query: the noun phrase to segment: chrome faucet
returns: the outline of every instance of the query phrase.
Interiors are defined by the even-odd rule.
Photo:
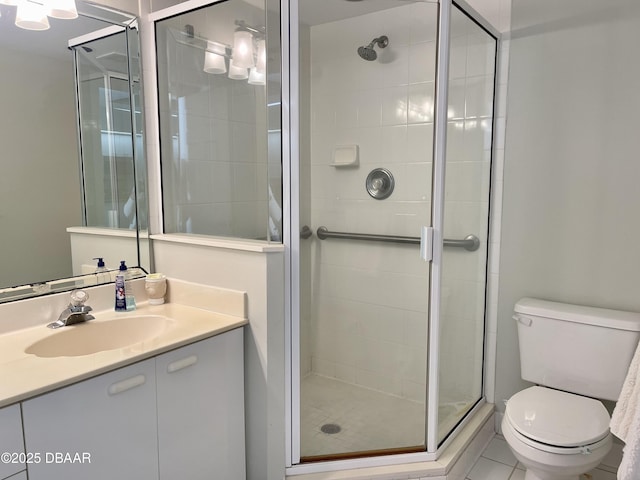
[[[96,318],[88,312],[92,311],[92,307],[84,304],[88,299],[89,297],[87,293],[81,290],[74,290],[71,294],[71,301],[68,306],[59,316],[58,320],[47,325],[48,328],[56,329],[62,327],[84,322]]]

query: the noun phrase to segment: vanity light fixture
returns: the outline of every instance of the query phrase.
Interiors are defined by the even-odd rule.
[[[252,85],[265,85],[266,83],[266,77],[265,73],[261,73],[259,72],[257,67],[252,67],[250,71],[248,79],[248,83]]]
[[[241,67],[236,65],[232,59],[229,66],[229,71],[228,78],[235,80],[244,80],[248,78],[248,72],[247,68]]]
[[[78,16],[75,0],[0,0],[3,5],[17,6],[15,18],[15,25],[23,29],[39,31],[46,30],[50,28],[48,17],[63,19],[76,19]]]
[[[236,20],[234,24],[238,27],[234,33],[234,42],[233,47],[216,41],[211,41],[201,37],[195,37],[201,42],[197,47],[205,50],[203,71],[207,73],[216,74],[223,74],[228,72],[228,78],[235,80],[247,80],[250,85],[266,85],[266,45],[264,28],[248,25],[242,20]],[[194,38],[193,33],[189,38]],[[193,41],[188,44],[193,45]]]
[[[253,37],[249,31],[240,29],[237,29],[234,33],[233,55],[232,60],[235,66],[247,69],[255,66],[253,42]]]
[[[64,19],[74,19],[78,17],[78,14],[76,6],[75,0],[48,0],[47,2],[48,10],[47,15],[53,18]]]
[[[211,41],[207,41],[207,46],[205,51],[204,68],[203,67],[204,72],[214,74],[223,74],[227,72],[226,63],[225,61],[226,47]]]
[[[49,29],[50,26],[47,15],[46,8],[43,4],[33,2],[29,0],[21,0],[17,6],[15,21],[15,25],[21,28],[29,30],[40,31]]]
[[[256,67],[256,71],[260,74],[264,76],[266,73],[266,44],[265,39],[256,39],[257,50]]]

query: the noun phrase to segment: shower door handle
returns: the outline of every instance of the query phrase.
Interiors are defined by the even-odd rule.
[[[420,243],[420,256],[424,261],[428,262],[432,261],[433,257],[433,236],[434,232],[433,227],[423,226],[421,230]]]

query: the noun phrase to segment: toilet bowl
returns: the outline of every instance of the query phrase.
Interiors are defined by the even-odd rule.
[[[502,424],[502,432],[515,457],[526,469],[525,480],[578,480],[580,475],[598,466],[612,447],[612,437],[609,431],[609,415],[601,402],[590,398],[543,387],[535,386],[517,393],[508,402]]]
[[[515,304],[513,318],[517,324],[521,379],[537,385],[516,393],[507,402],[502,427],[503,434],[514,455],[526,468],[525,480],[578,480],[580,475],[596,467],[612,448],[612,436],[609,429],[610,416],[599,399],[617,401],[630,363],[640,339],[640,313],[573,305],[532,298],[522,298]]]

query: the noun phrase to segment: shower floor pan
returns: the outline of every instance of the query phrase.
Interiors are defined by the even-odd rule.
[[[423,403],[416,402],[326,377],[312,374],[304,378],[301,383],[301,458],[360,452],[414,447],[424,445],[425,431],[424,419],[425,407]],[[441,405],[439,409],[439,432],[448,431],[458,422],[468,408],[467,404],[452,403]]]

